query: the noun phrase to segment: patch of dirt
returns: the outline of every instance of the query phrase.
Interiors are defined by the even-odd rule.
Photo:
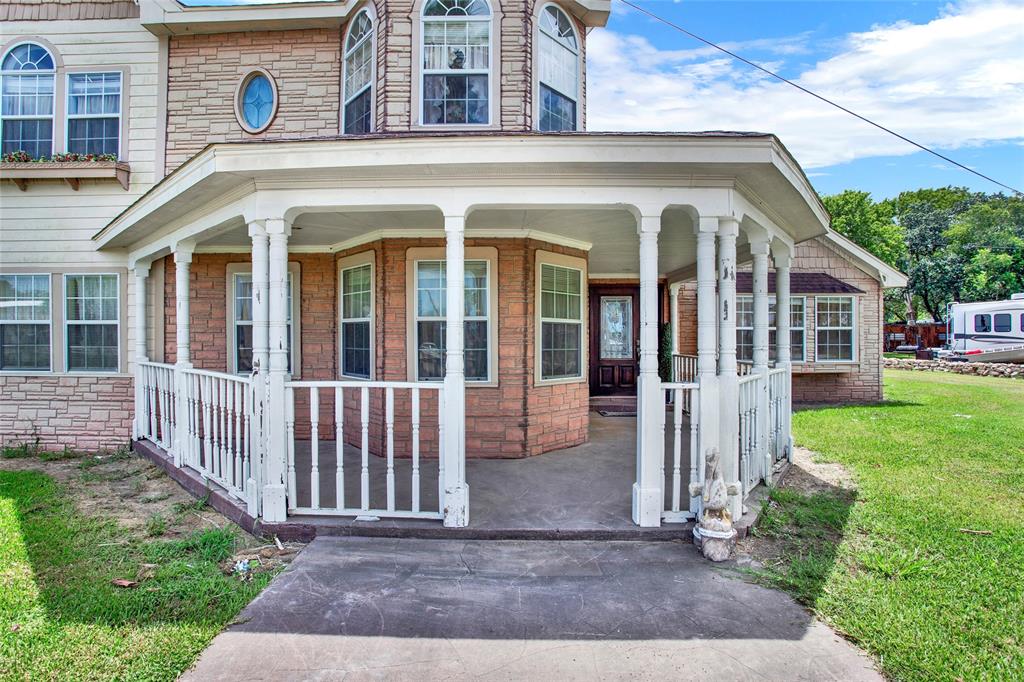
[[[793,451],[793,461],[780,487],[792,489],[803,494],[813,494],[827,491],[836,487],[852,491],[856,489],[854,479],[846,469],[841,464],[816,461],[817,454],[810,450],[800,447],[795,447]]]
[[[10,458],[0,458],[0,470],[33,470],[49,475],[65,487],[80,512],[89,516],[113,519],[123,528],[143,538],[175,539],[207,528],[239,528],[223,515],[186,492],[159,467],[125,448],[117,451],[92,454],[77,453],[57,459],[45,460],[37,456]],[[305,546],[300,543],[289,543],[279,550],[276,545],[264,545],[266,540],[253,537],[239,529],[239,537],[243,538],[237,558],[224,563],[232,566],[238,561],[256,554],[262,562],[260,570],[272,570],[290,561]],[[265,557],[261,554],[268,547],[274,547],[273,555]]]

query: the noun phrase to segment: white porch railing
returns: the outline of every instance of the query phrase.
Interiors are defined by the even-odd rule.
[[[298,381],[286,383],[287,471],[288,509],[293,514],[444,519],[444,456],[444,390],[442,384],[423,384],[406,382],[326,381]],[[309,431],[309,491],[300,493],[297,444],[303,442],[296,437],[296,397],[304,394],[308,399]],[[425,425],[423,421],[423,393],[436,394],[437,415],[436,426],[438,458],[429,462],[429,470],[421,455],[421,442]],[[334,404],[333,425],[334,434],[332,470],[325,472],[322,467],[320,409],[322,391],[331,396]],[[408,452],[396,468],[396,392],[408,393]],[[371,405],[371,391],[383,394],[384,457],[372,454],[370,446],[371,410],[381,408],[380,400]],[[358,419],[359,449],[346,445],[346,411]],[[437,505],[424,510],[424,479],[437,493]],[[334,505],[324,505],[321,490],[331,491],[330,479],[322,480],[324,474],[333,478]],[[396,469],[408,469],[408,490]],[[358,481],[358,487],[345,485],[349,479]],[[300,496],[309,500],[309,504],[299,505]],[[380,504],[382,482],[384,503]],[[306,464],[304,451],[301,466]],[[380,424],[379,416],[373,422]],[[433,497],[432,491],[425,497]]]
[[[669,523],[681,523],[695,517],[698,512],[699,498],[689,498],[689,483],[698,479],[704,472],[699,460],[697,443],[699,410],[695,409],[698,397],[698,384],[690,382],[661,383],[663,391],[672,398],[672,427],[670,447],[666,447],[663,469],[663,480],[668,473],[667,485],[671,491],[671,498],[666,493],[665,508],[662,514],[662,521]],[[683,462],[684,445],[689,466],[684,469]],[[663,431],[667,428],[667,415],[663,415],[662,427]]]
[[[771,467],[788,455],[787,449],[789,445],[789,416],[791,412],[791,402],[789,373],[786,368],[777,368],[768,372],[769,443],[769,456],[767,466]],[[765,474],[770,473],[770,468]]]
[[[763,386],[761,374],[744,374],[738,379],[739,411],[739,455],[740,473],[744,498],[760,479],[763,458],[758,456],[760,448],[760,442],[758,426],[759,399]]]
[[[697,372],[698,358],[696,355],[681,354],[673,354],[673,361],[672,381],[678,383],[690,383],[695,381]]]
[[[175,403],[176,398],[174,369],[173,365],[149,362],[139,362],[137,366],[137,376],[135,385],[136,397],[136,437],[148,440],[169,452],[173,447],[176,424]]]
[[[248,501],[250,495],[257,495],[258,489],[248,490],[248,479],[258,477],[260,468],[254,460],[253,453],[258,451],[253,442],[252,432],[253,398],[250,377],[187,368],[181,370],[184,405],[186,409],[183,452],[179,453],[183,465],[190,467],[227,490],[230,495]]]

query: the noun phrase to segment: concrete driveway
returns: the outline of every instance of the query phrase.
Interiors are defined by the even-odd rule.
[[[564,542],[424,540],[350,537],[317,539],[240,615],[239,622],[217,637],[184,680],[488,679],[543,680],[584,679],[881,680],[866,657],[782,593],[744,582],[732,572],[704,561],[690,544],[679,542]]]

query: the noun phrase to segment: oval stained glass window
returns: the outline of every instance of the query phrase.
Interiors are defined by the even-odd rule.
[[[258,73],[249,78],[243,89],[241,97],[241,111],[245,124],[253,130],[261,130],[268,125],[274,110],[274,90],[268,78],[264,75]]]

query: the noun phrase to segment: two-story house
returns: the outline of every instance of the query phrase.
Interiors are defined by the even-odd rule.
[[[93,449],[129,441],[236,500],[249,517],[271,523],[334,517],[438,519],[455,528],[468,525],[474,499],[466,463],[489,458],[558,457],[592,440],[592,420],[613,419],[637,432],[624,455],[636,475],[607,483],[628,520],[643,527],[682,522],[699,513],[704,458],[718,451],[733,510],[788,452],[791,397],[817,401],[880,399],[881,292],[903,277],[828,229],[828,216],[799,165],[773,135],[758,133],[586,133],[586,35],[607,23],[610,1],[380,0],[190,7],[168,0],[3,3],[0,226],[0,439]],[[675,324],[676,376],[659,377],[659,325]],[[592,413],[606,395],[635,412],[635,420]],[[558,482],[569,496],[578,479],[570,468]]]

